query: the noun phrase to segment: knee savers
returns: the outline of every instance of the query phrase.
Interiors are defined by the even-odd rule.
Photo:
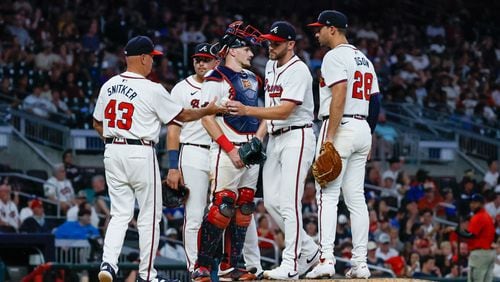
[[[247,227],[250,223],[252,219],[252,215],[255,209],[255,205],[253,201],[255,190],[248,188],[239,188],[238,191],[238,199],[236,203],[237,208],[235,214],[235,221],[238,226]]]
[[[225,190],[215,193],[213,203],[208,212],[207,217],[208,221],[214,225],[219,228],[224,229],[228,226],[231,220],[235,213],[235,204],[237,196],[233,191],[229,190]]]

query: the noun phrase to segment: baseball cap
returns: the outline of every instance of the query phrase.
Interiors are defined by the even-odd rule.
[[[145,36],[137,36],[131,39],[130,39],[125,47],[125,55],[128,56],[136,56],[144,54],[148,54],[153,56],[158,55],[163,55],[162,51],[154,50],[154,46],[153,43],[150,38],[149,38]]]
[[[348,221],[347,217],[343,214],[340,214],[338,217],[338,223],[341,224],[346,224]]]
[[[483,203],[484,203],[484,197],[480,194],[476,193],[472,195],[471,200],[472,201]]]
[[[87,197],[86,192],[83,190],[81,190],[77,193],[76,198],[82,198],[86,199]]]
[[[370,250],[375,250],[377,248],[377,244],[373,241],[369,241],[367,245],[367,248],[370,252]]]
[[[339,28],[346,28],[348,27],[346,15],[338,11],[334,10],[325,10],[319,14],[317,21],[307,25],[312,27],[333,26]]]
[[[40,207],[44,207],[43,206],[42,200],[41,202],[39,199],[36,199],[32,200],[29,206],[32,209]]]
[[[378,238],[379,243],[385,244],[383,243],[389,243],[390,241],[390,236],[386,233],[381,233]]]
[[[210,51],[212,47],[210,44],[206,43],[201,43],[197,45],[196,44],[194,54],[192,55],[193,59],[195,57],[199,57],[216,58],[215,55],[210,52]]]
[[[296,32],[294,27],[289,23],[285,21],[278,21],[273,23],[268,34],[265,34],[260,37],[271,41],[279,42],[283,42],[289,40],[291,41],[296,39]]]

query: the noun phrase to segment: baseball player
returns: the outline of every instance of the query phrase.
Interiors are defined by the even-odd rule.
[[[167,184],[174,189],[181,183],[185,184],[190,190],[190,195],[187,200],[185,206],[183,233],[185,251],[188,271],[193,272],[197,256],[197,241],[198,233],[203,217],[207,202],[210,185],[209,153],[211,138],[201,124],[201,120],[184,123],[175,122],[168,124],[167,145],[169,160],[169,169],[167,177]],[[179,82],[171,91],[172,100],[186,108],[195,108],[204,107],[199,103],[204,100],[201,96],[201,89],[205,74],[216,67],[219,63],[218,59],[211,51],[211,45],[206,42],[196,45],[193,57],[193,63],[195,74]],[[247,231],[244,252],[245,261],[248,269],[255,268],[257,274],[262,272],[260,261],[260,251],[258,247],[257,234],[254,220]],[[180,151],[178,145],[182,145]]]
[[[347,18],[343,13],[332,10],[327,10],[320,13],[317,22],[308,25],[317,28],[316,35],[320,45],[332,48],[323,59],[321,69],[320,90],[320,107],[318,115],[323,121],[315,153],[319,155],[321,146],[324,142],[331,141],[340,154],[342,161],[342,170],[339,177],[322,188],[317,184],[317,194],[321,256],[320,263],[305,277],[310,278],[330,277],[335,274],[334,246],[337,218],[337,206],[341,189],[351,217],[353,242],[351,269],[345,274],[349,278],[367,278],[371,275],[366,263],[369,221],[367,206],[365,202],[364,189],[365,165],[371,146],[371,129],[366,119],[369,113],[371,96],[379,92],[377,78],[372,64],[360,50],[349,44],[346,38]]]
[[[262,140],[265,134],[269,132],[269,139],[266,152],[268,157],[263,169],[264,204],[270,214],[284,232],[285,236],[285,248],[282,255],[282,262],[279,267],[269,271],[264,271],[264,277],[269,279],[288,280],[296,280],[311,267],[319,261],[319,254],[318,247],[302,228],[302,207],[301,203],[306,177],[314,156],[315,144],[315,137],[312,129],[313,111],[312,77],[305,63],[296,56],[294,52],[296,33],[294,28],[289,22],[279,21],[272,24],[269,34],[260,36],[270,41],[269,48],[269,59],[265,71],[265,108],[246,106],[237,101],[228,101],[227,106],[231,114],[253,116],[264,120],[256,136]]]
[[[210,281],[210,269],[219,243],[224,235],[224,251],[226,255],[220,264],[219,277],[220,281],[254,280],[257,275],[235,267],[241,254],[248,227],[253,220],[254,205],[253,201],[258,177],[259,165],[245,166],[239,156],[238,147],[245,142],[249,141],[255,134],[259,125],[259,120],[251,117],[236,117],[229,115],[222,116],[208,116],[202,119],[202,124],[213,140],[210,151],[210,167],[212,178],[212,189],[214,193],[212,203],[207,214],[204,218],[200,230],[197,261],[192,277],[193,281]],[[216,97],[223,105],[229,100],[237,100],[247,105],[257,105],[257,99],[258,81],[256,75],[244,68],[250,67],[250,62],[253,56],[251,46],[258,43],[260,34],[255,28],[240,21],[230,24],[220,42],[218,56],[225,59],[225,66],[219,66],[206,76],[201,91],[203,97],[212,98]]]
[[[106,233],[103,254],[103,261],[98,277],[101,282],[107,282],[115,280],[118,269],[117,264],[128,225],[134,214],[135,201],[137,200],[140,209],[137,222],[139,233],[140,260],[138,281],[168,281],[157,277],[157,273],[153,266],[159,240],[159,225],[162,209],[162,198],[160,174],[154,145],[158,142],[161,125],[169,123],[174,119],[181,121],[189,121],[198,119],[207,114],[213,114],[221,110],[212,102],[202,109],[184,109],[173,102],[168,93],[162,86],[145,78],[151,72],[154,56],[163,54],[155,49],[151,40],[144,36],[138,36],[131,39],[125,47],[127,70],[105,82],[100,91],[93,116],[93,126],[106,143],[104,155],[104,165],[111,203],[111,218]]]

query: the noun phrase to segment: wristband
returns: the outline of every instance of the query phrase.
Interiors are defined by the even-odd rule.
[[[168,157],[169,169],[178,169],[179,155],[179,151],[177,150],[168,150]]]
[[[234,145],[230,142],[224,134],[222,134],[216,141],[224,151],[228,153],[234,149]]]

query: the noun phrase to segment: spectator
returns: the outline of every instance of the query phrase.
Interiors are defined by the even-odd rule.
[[[41,97],[42,90],[41,86],[36,86],[33,91],[33,93],[26,97],[23,102],[23,107],[26,111],[36,115],[43,118],[48,119],[50,115],[57,112],[56,108],[51,102],[51,101]]]
[[[39,199],[35,199],[31,201],[29,206],[33,212],[33,215],[25,219],[22,223],[19,230],[22,233],[50,233],[51,229],[48,225],[45,219],[43,204]]]
[[[424,184],[424,195],[418,202],[418,206],[419,210],[423,210],[427,208],[433,210],[435,210],[439,203],[441,203],[443,200],[436,188],[434,182],[428,180]]]
[[[178,231],[174,228],[168,228],[165,234],[167,238],[164,245],[160,250],[160,255],[171,259],[183,262],[186,262],[186,254],[181,243],[178,240]]]
[[[43,41],[43,51],[39,53],[35,56],[35,67],[41,70],[47,71],[51,70],[54,64],[60,64],[63,62],[61,56],[58,55],[53,52],[53,43],[49,41],[45,41],[44,43]]]
[[[62,156],[62,160],[66,174],[66,178],[71,181],[71,183],[75,189],[79,190],[83,188],[82,186],[83,178],[80,167],[76,166],[74,163],[73,154],[71,149],[68,149],[63,152]]]
[[[398,134],[394,127],[386,123],[387,119],[385,113],[381,111],[378,118],[378,122],[374,134],[377,138],[376,139],[377,157],[382,160],[394,158],[394,147]]]
[[[376,254],[377,244],[373,241],[369,241],[367,247],[368,254],[367,255],[367,264],[376,266],[380,267],[384,267],[384,260],[379,257],[376,256]],[[375,270],[371,270],[371,277],[384,277],[384,272]]]
[[[350,243],[352,236],[349,221],[346,215],[342,214],[339,214],[338,217],[336,230],[335,245],[338,246],[344,243],[349,241]]]
[[[314,220],[309,220],[305,225],[305,230],[308,235],[313,239],[316,244],[319,244],[319,240],[318,227],[317,222]]]
[[[378,247],[376,251],[376,257],[377,257],[385,261],[390,258],[399,255],[398,251],[391,247],[390,246],[390,236],[386,233],[381,233],[378,237]]]
[[[78,219],[78,213],[81,208],[83,208],[91,210],[91,225],[97,228],[99,227],[99,218],[95,209],[92,205],[87,202],[86,195],[85,191],[81,190],[76,196],[74,202],[75,204],[68,210],[66,215],[67,219],[67,221],[77,221]]]
[[[440,270],[435,264],[435,259],[434,257],[429,255],[430,256],[423,256],[421,259],[421,271],[419,272],[415,272],[412,277],[415,278],[431,278],[442,277]]]
[[[15,37],[17,41],[23,50],[27,47],[32,43],[32,39],[28,32],[24,26],[24,24],[26,21],[26,12],[25,10],[21,10],[16,13],[14,18],[12,21],[12,23],[7,26],[7,30],[9,31],[11,35]]]
[[[499,214],[500,216],[500,186],[497,185],[495,189],[493,202],[491,201],[485,204],[485,209],[492,218],[495,219]]]
[[[390,178],[394,181],[396,181],[398,174],[401,171],[402,167],[402,161],[398,158],[391,158],[388,160],[389,166],[389,167],[382,175],[382,179],[385,180],[386,178]]]
[[[19,227],[20,222],[17,205],[12,201],[11,196],[11,185],[2,183],[0,186],[0,233],[4,232],[5,233],[16,233]]]
[[[269,222],[267,217],[266,216],[262,216],[258,219],[257,226],[257,233],[259,238],[263,238],[274,241],[275,240],[275,236],[273,231],[269,228]],[[274,258],[275,254],[274,249],[274,247],[272,243],[263,241],[259,241],[258,245],[259,245],[260,252],[262,256],[270,258]]]
[[[91,210],[83,208],[78,211],[78,221],[67,221],[57,228],[54,233],[56,239],[63,239],[88,240],[86,239],[101,237],[98,229],[91,225]]]
[[[493,159],[489,159],[487,163],[488,167],[488,169],[485,175],[483,180],[488,184],[487,188],[490,189],[494,189],[498,183],[499,176],[500,174],[498,170],[498,160]]]
[[[302,201],[302,212],[303,218],[304,220],[309,219],[317,219],[317,214],[318,208],[316,200],[316,190],[314,181],[306,181]]]
[[[410,255],[408,264],[406,267],[406,273],[408,277],[413,277],[414,274],[417,273],[421,272],[420,261],[420,256],[418,252],[413,251]]]
[[[74,199],[75,193],[73,187],[71,183],[66,177],[66,172],[63,164],[58,164],[54,166],[53,172],[53,176],[46,181],[44,185],[44,193],[47,198],[51,200],[59,203],[62,214],[66,214],[67,210],[74,205]]]

